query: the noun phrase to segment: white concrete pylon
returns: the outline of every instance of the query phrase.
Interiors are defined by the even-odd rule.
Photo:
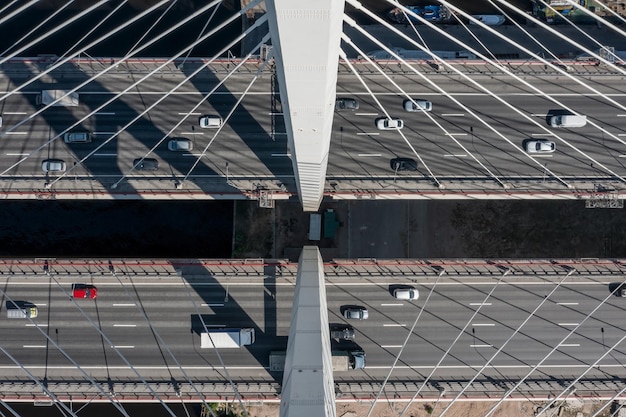
[[[328,317],[326,297],[324,269],[321,256],[316,246],[305,246],[300,256],[290,326],[281,394],[280,417],[336,417],[336,409]]]
[[[323,196],[334,112],[340,42],[345,1],[341,0],[266,0],[268,19],[286,129],[293,167],[300,198],[304,211],[317,211]]]

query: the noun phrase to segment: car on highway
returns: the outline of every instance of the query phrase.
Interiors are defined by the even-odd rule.
[[[156,159],[152,158],[138,158],[133,161],[133,166],[135,166],[137,170],[153,171],[158,169],[158,162]]]
[[[416,112],[423,111],[430,112],[432,109],[432,102],[422,99],[405,99],[403,102],[403,109],[407,112]]]
[[[369,312],[365,307],[359,306],[353,306],[347,307],[343,310],[343,317],[347,319],[366,320],[369,316]]]
[[[173,151],[191,151],[193,148],[193,142],[186,138],[181,137],[177,137],[172,139],[168,143],[168,150]]]
[[[223,123],[223,119],[219,116],[215,115],[204,115],[199,118],[199,126],[202,128],[217,128],[221,127]]]
[[[402,171],[416,171],[418,166],[417,161],[411,158],[401,157],[403,158],[394,158],[390,160],[390,165],[391,169],[397,172]]]
[[[68,132],[64,134],[64,142],[67,143],[88,143],[92,141],[91,133],[87,132]]]
[[[565,110],[558,109],[549,111],[546,118],[547,124],[552,127],[572,128],[583,127],[587,124],[587,115],[577,115],[570,113]]]
[[[343,340],[355,340],[355,332],[352,326],[344,325],[338,325],[330,328],[330,336],[332,339]]]
[[[416,300],[419,298],[419,294],[418,290],[412,287],[406,287],[402,288],[396,288],[394,289],[392,295],[393,293],[394,298],[401,300]]]
[[[609,284],[609,291],[614,295],[617,297],[626,297],[626,282],[622,283],[613,283]]]
[[[359,104],[357,100],[352,98],[337,98],[335,104],[335,110],[337,111],[350,110],[354,111],[359,109]]]
[[[403,120],[398,118],[392,118],[382,117],[376,119],[375,122],[376,127],[380,130],[399,130],[403,128]]]
[[[555,142],[543,139],[539,139],[535,140],[531,139],[524,141],[524,146],[525,152],[532,153],[551,153],[556,150],[556,146]]]
[[[97,289],[95,286],[86,284],[74,283],[76,284],[72,284],[72,298],[84,298],[95,299],[97,296]]]
[[[59,159],[47,159],[42,162],[42,171],[45,173],[50,173],[57,172],[61,173],[66,171],[66,164],[63,160]]]

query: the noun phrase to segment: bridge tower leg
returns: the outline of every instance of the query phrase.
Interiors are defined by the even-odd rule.
[[[323,195],[331,136],[335,100],[339,53],[343,14],[345,4],[344,0],[266,0],[268,19],[286,129],[297,186],[304,211],[318,211]]]
[[[329,328],[323,266],[321,256],[316,246],[305,246],[300,257],[287,348],[281,396],[280,417],[336,417],[336,411]]]

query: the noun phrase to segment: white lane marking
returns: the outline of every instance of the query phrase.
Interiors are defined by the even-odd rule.
[[[626,157],[626,154],[621,154],[617,156],[621,158],[623,157]]]
[[[284,115],[284,113],[282,112],[268,112],[268,115]]]
[[[470,306],[490,306],[493,304],[491,303],[486,302],[484,303],[469,303]]]
[[[24,112],[2,112],[2,114],[9,115],[24,115],[28,113]]]
[[[403,303],[381,303],[381,306],[402,306],[405,304]]]
[[[356,135],[380,135],[380,133],[378,132],[357,132]]]
[[[45,303],[35,303],[36,306],[47,306],[47,304]]]
[[[46,345],[23,345],[23,348],[46,348]]]
[[[562,343],[557,346],[562,347],[578,347],[581,345],[579,344],[570,344]]]
[[[7,156],[26,156],[30,155],[30,153],[6,153]]]
[[[578,323],[558,323],[558,325],[563,326],[577,326],[580,324]]]
[[[135,327],[138,325],[134,324],[114,324],[114,327]]]
[[[470,347],[479,348],[488,347],[492,347],[492,345],[488,344],[470,344]]]
[[[94,115],[114,115],[117,113],[113,112],[98,112],[94,113]]]
[[[488,327],[495,326],[495,324],[493,323],[473,323],[472,326],[477,327]]]
[[[120,349],[131,349],[135,347],[136,346],[130,345],[111,345],[111,348]]]
[[[468,155],[466,154],[445,154],[442,156],[447,157],[465,157]]]
[[[563,305],[565,306],[574,305],[579,305],[579,303],[577,302],[559,302],[555,304],[559,305]]]
[[[546,114],[531,114],[531,116],[538,117],[545,117],[548,115]]]
[[[616,136],[626,136],[626,133],[621,133],[623,134],[619,134]]]
[[[25,135],[29,132],[13,131],[9,131],[11,132],[4,132],[5,135]]]
[[[194,131],[190,132],[181,132],[182,135],[188,135],[192,136],[199,135],[204,135],[204,131],[199,131],[197,132]]]
[[[208,307],[223,307],[224,305],[224,303],[202,303],[201,306]]]
[[[291,154],[289,153],[272,153],[271,156],[274,157],[291,157]]]
[[[457,117],[461,117],[465,115],[462,113],[444,113],[440,115],[442,116],[446,116]]]
[[[379,153],[377,154],[356,154],[360,157],[378,157],[383,156]]]
[[[30,323],[25,324],[26,327],[48,327],[48,324],[40,324],[34,323],[36,324]]]
[[[357,112],[353,114],[356,114],[354,115],[363,116],[376,116],[380,113],[369,113]]]
[[[198,112],[186,113],[185,113],[180,112],[176,114],[181,115],[199,115],[202,114]]]
[[[136,304],[134,303],[114,303],[113,306],[120,307],[127,307],[136,306]]]
[[[224,324],[206,324],[206,327],[216,327],[220,328],[222,327],[226,327],[226,325]]]
[[[446,133],[446,135],[451,136],[467,136],[467,133]]]
[[[620,117],[626,117],[626,114],[618,114],[615,116]]]
[[[406,327],[406,324],[399,324],[395,323],[391,323],[389,324],[383,324],[383,327]]]
[[[553,157],[553,154],[540,154],[532,155],[534,154],[529,154],[531,157],[536,158],[542,158]]]
[[[550,132],[548,133],[531,133],[532,138],[533,137],[540,136],[552,136],[555,134]]]
[[[114,157],[118,155],[115,153],[94,153],[93,156],[111,157]]]
[[[400,348],[403,346],[401,345],[381,345],[382,348]]]
[[[112,131],[114,132],[101,131],[103,132],[97,131],[99,132],[92,132],[94,136],[95,135],[113,135],[118,133],[120,132]]]

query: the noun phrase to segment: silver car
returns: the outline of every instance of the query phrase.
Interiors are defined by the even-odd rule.
[[[47,159],[42,162],[42,171],[46,173],[53,172],[65,172],[66,170],[66,164],[63,160],[57,159]]]
[[[169,141],[168,144],[168,150],[173,151],[191,151],[193,148],[193,142],[190,140],[186,138],[178,137],[179,138],[174,138]]]
[[[403,102],[403,109],[408,112],[414,112],[423,111],[430,112],[432,109],[432,102],[422,99],[417,99],[411,100],[406,98]]]
[[[344,318],[349,319],[365,320],[368,319],[369,315],[368,310],[364,307],[359,307],[347,307],[343,312],[343,314]]]
[[[537,140],[528,140],[524,142],[524,148],[526,152],[531,153],[553,153],[556,149],[556,145],[554,142],[543,139],[539,139]]]
[[[419,297],[419,293],[417,289],[410,287],[412,288],[398,288],[394,289],[393,294],[394,298],[401,300],[417,300]]]
[[[375,126],[380,130],[399,130],[403,128],[403,120],[398,118],[389,118],[383,117],[375,120]]]

